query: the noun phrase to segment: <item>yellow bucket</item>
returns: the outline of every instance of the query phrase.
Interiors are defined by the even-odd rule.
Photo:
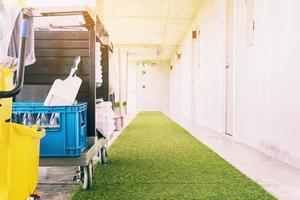
[[[12,89],[13,87],[13,75],[14,75],[12,70],[0,67],[0,91],[8,91]],[[10,119],[12,114],[12,98],[6,98],[4,99],[0,99],[0,121],[4,121]]]
[[[39,157],[40,143],[40,139],[45,135],[45,131],[38,131],[36,127],[31,128],[25,127],[21,125],[10,123],[2,123],[0,120],[0,200],[24,200],[28,198],[34,191],[37,185],[38,177]]]

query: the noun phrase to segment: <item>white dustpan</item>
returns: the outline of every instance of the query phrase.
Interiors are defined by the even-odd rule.
[[[64,106],[73,105],[81,85],[82,81],[80,78],[75,75],[76,70],[77,71],[79,63],[81,62],[81,59],[78,55],[75,60],[72,67],[69,77],[64,80],[57,79],[53,84],[49,93],[44,103],[44,106]]]

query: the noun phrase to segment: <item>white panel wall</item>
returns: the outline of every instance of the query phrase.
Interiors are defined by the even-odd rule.
[[[135,62],[130,62],[128,66],[128,81],[127,96],[128,94],[127,101],[127,112],[130,113],[136,113],[137,109],[137,66]]]
[[[255,24],[254,47],[246,48],[246,19],[245,0],[236,0],[236,39],[236,45],[235,54],[236,58],[235,75],[235,116],[234,139],[264,152],[272,156],[300,167],[300,82],[300,62],[299,58],[300,46],[300,1],[292,0],[256,0],[254,12]],[[198,16],[195,20],[194,26],[200,29],[198,58],[199,62],[197,77],[198,84],[195,93],[197,97],[196,107],[191,109],[196,111],[196,119],[197,123],[220,133],[224,134],[224,103],[223,99],[225,90],[224,54],[225,44],[224,23],[225,25],[224,10],[224,0],[205,0],[200,8]],[[171,73],[170,83],[171,89],[171,96],[170,109],[171,113],[188,119],[189,108],[185,111],[183,107],[190,95],[183,90],[182,81],[187,79],[189,72],[184,71],[192,69],[182,60],[173,58],[174,69]],[[189,54],[191,48],[189,44],[190,29],[182,45],[182,55]]]
[[[290,0],[273,0],[255,1],[255,22],[256,26],[254,44],[252,48],[245,49],[245,33],[243,16],[245,16],[244,4],[244,0],[237,0],[237,40],[236,95],[236,139],[244,143],[248,144],[284,161],[290,162],[300,167],[300,147],[299,143],[300,139],[300,128],[299,124],[300,120],[300,64],[299,60],[300,44],[300,15],[299,11],[300,5],[300,1]]]

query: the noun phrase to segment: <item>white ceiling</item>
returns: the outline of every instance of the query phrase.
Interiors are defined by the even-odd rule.
[[[131,58],[137,60],[170,60],[176,51],[184,36],[188,28],[192,22],[199,9],[200,5],[203,0],[63,0],[65,1],[57,0],[26,0],[28,6],[45,7],[49,6],[76,5],[87,4],[94,8],[96,1],[103,1],[103,15],[104,23],[109,32],[111,41],[113,42],[116,47],[120,46],[126,51],[132,54]],[[69,22],[67,19],[65,22],[61,21],[57,22],[50,22],[55,25],[62,25]],[[157,54],[157,50],[159,50],[160,54]],[[50,23],[46,23],[48,27]]]
[[[201,4],[202,0],[104,0],[104,23],[109,31],[110,37],[115,46],[118,46],[132,54],[131,58],[137,60],[169,60],[176,50],[193,20]],[[158,49],[160,53],[156,53]]]

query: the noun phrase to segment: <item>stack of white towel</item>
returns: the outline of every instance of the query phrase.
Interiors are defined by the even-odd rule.
[[[112,103],[110,102],[103,102],[97,104],[97,108],[96,113],[97,113],[96,118],[96,127],[99,131],[100,129],[104,135],[107,139],[110,139],[115,129],[115,123],[114,119],[115,115],[112,109]]]
[[[96,68],[96,83],[97,87],[101,87],[101,86],[103,82],[102,74],[101,57],[102,53],[101,52],[101,46],[100,42],[97,42],[96,45],[95,58],[96,66],[95,64]]]

